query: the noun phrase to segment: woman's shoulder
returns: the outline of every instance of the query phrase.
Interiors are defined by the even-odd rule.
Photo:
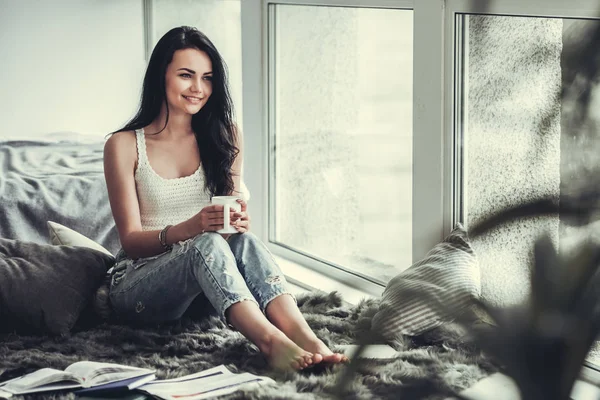
[[[119,145],[119,146],[128,144],[135,143],[136,139],[136,132],[133,130],[125,130],[123,131],[119,131],[112,134],[108,139],[106,143],[107,146],[115,145]]]
[[[127,130],[125,131],[120,131],[112,134],[105,143],[104,150],[105,155],[111,155],[115,154],[130,155],[136,156],[136,135],[135,131],[131,130]]]
[[[136,131],[134,130],[122,130],[124,131],[119,131],[111,134],[108,140],[119,141],[128,141],[135,140],[136,136]]]

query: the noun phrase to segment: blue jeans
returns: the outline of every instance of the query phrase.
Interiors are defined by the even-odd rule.
[[[192,238],[175,244],[171,250],[152,257],[133,259],[127,258],[122,249],[119,253],[112,274],[110,289],[110,299],[113,310],[118,318],[128,322],[141,323],[155,323],[172,321],[179,319],[197,296],[204,294],[223,320],[227,323],[225,311],[233,304],[245,300],[255,302],[263,312],[270,301],[282,294],[289,294],[295,299],[288,289],[285,277],[265,245],[253,233],[233,234],[227,241],[219,233],[207,232]]]

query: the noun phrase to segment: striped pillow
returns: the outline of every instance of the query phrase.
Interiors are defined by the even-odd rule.
[[[455,315],[465,310],[472,304],[472,300],[480,297],[481,287],[479,265],[464,228],[459,224],[442,242],[438,244],[422,259],[392,279],[383,293],[379,309],[372,321],[372,329],[388,340],[392,340],[399,334],[414,336],[419,335],[448,321],[452,320]],[[444,310],[435,304],[444,304]],[[426,295],[419,296],[420,292]]]

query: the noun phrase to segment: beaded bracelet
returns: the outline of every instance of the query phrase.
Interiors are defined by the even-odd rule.
[[[167,225],[166,227],[162,229],[159,233],[159,241],[165,250],[169,250],[173,247],[169,245],[168,245],[166,241],[166,239],[167,231],[173,226],[171,225]]]

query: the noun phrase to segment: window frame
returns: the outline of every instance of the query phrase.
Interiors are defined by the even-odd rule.
[[[272,253],[322,273],[345,284],[372,294],[379,294],[384,287],[382,283],[336,267],[333,263],[299,253],[286,246],[269,241],[269,230],[273,227],[269,208],[274,192],[269,190],[269,183],[275,171],[268,168],[271,164],[271,138],[274,133],[269,106],[273,88],[273,72],[268,69],[272,63],[274,54],[270,48],[269,31],[274,25],[269,23],[268,7],[272,4],[338,6],[376,8],[413,9],[427,7],[437,9],[438,19],[443,20],[443,8],[411,0],[250,0],[242,2],[242,21],[243,95],[246,165],[254,165],[252,169],[245,167],[245,179],[252,196],[252,229],[265,243]],[[435,243],[442,235],[442,195],[438,185],[413,185],[413,190],[420,194],[412,198],[428,198],[432,201],[413,203],[413,221],[428,219],[427,224],[413,225],[413,237],[434,237],[428,242]],[[413,153],[428,156],[428,161],[424,159],[419,163],[413,160],[413,182],[441,181],[441,159],[432,156],[429,137],[421,134],[419,141],[413,134]],[[437,86],[424,73],[413,84],[413,94],[417,85],[425,86],[425,90],[419,90],[427,95],[416,100],[425,104],[437,97],[437,107],[442,110],[443,103],[440,99],[442,76],[438,79],[437,93],[430,93],[428,89]],[[435,119],[423,109],[414,112],[417,107],[413,107],[413,131],[431,132],[430,125],[441,124],[441,114]],[[442,48],[432,57],[428,51],[420,50],[428,48],[425,42],[418,51],[416,40],[414,48],[428,66],[438,64],[438,72],[442,73]],[[424,255],[429,246],[413,239],[413,259],[416,254]],[[432,203],[439,212],[433,213],[427,210]],[[422,173],[422,178],[415,180],[416,172]],[[415,206],[422,208],[415,217]],[[438,125],[436,138],[442,135]],[[433,228],[434,236],[427,228]]]
[[[413,262],[419,260],[452,229],[456,222],[463,221],[466,195],[463,185],[465,178],[462,166],[465,162],[462,143],[467,138],[463,131],[461,113],[464,108],[460,71],[464,66],[461,58],[456,56],[466,49],[458,15],[466,13],[541,17],[600,18],[600,2],[592,0],[495,0],[245,0],[241,3],[243,79],[243,99],[245,142],[245,166],[245,180],[251,191],[252,230],[264,241],[272,253],[327,275],[346,284],[374,294],[381,292],[382,284],[336,268],[330,263],[304,255],[278,244],[269,242],[269,203],[274,195],[269,189],[270,175],[275,172],[269,170],[272,123],[269,119],[269,103],[273,74],[268,69],[273,53],[269,46],[268,8],[270,4],[281,4],[413,9],[413,147],[412,256]]]
[[[369,275],[348,269],[344,269],[344,266],[323,258],[296,250],[292,247],[280,242],[279,243],[272,241],[274,236],[276,219],[275,214],[275,186],[269,186],[268,228],[266,242],[273,253],[323,273],[350,286],[366,288],[369,293],[376,294],[384,289],[385,283]],[[268,12],[271,5],[335,6],[359,8],[412,9],[413,2],[409,0],[393,1],[387,0],[380,2],[368,1],[322,1],[268,0],[266,4],[266,18],[270,18],[268,22],[268,35],[265,39],[265,46],[268,46],[267,56],[269,57],[267,66],[275,66],[275,41],[270,39],[275,37],[275,14]],[[267,86],[269,90],[266,113],[268,118],[268,131],[269,149],[274,148],[276,131],[275,108],[276,101],[275,96],[275,70],[269,70]],[[269,184],[275,184],[275,152],[269,152]]]

